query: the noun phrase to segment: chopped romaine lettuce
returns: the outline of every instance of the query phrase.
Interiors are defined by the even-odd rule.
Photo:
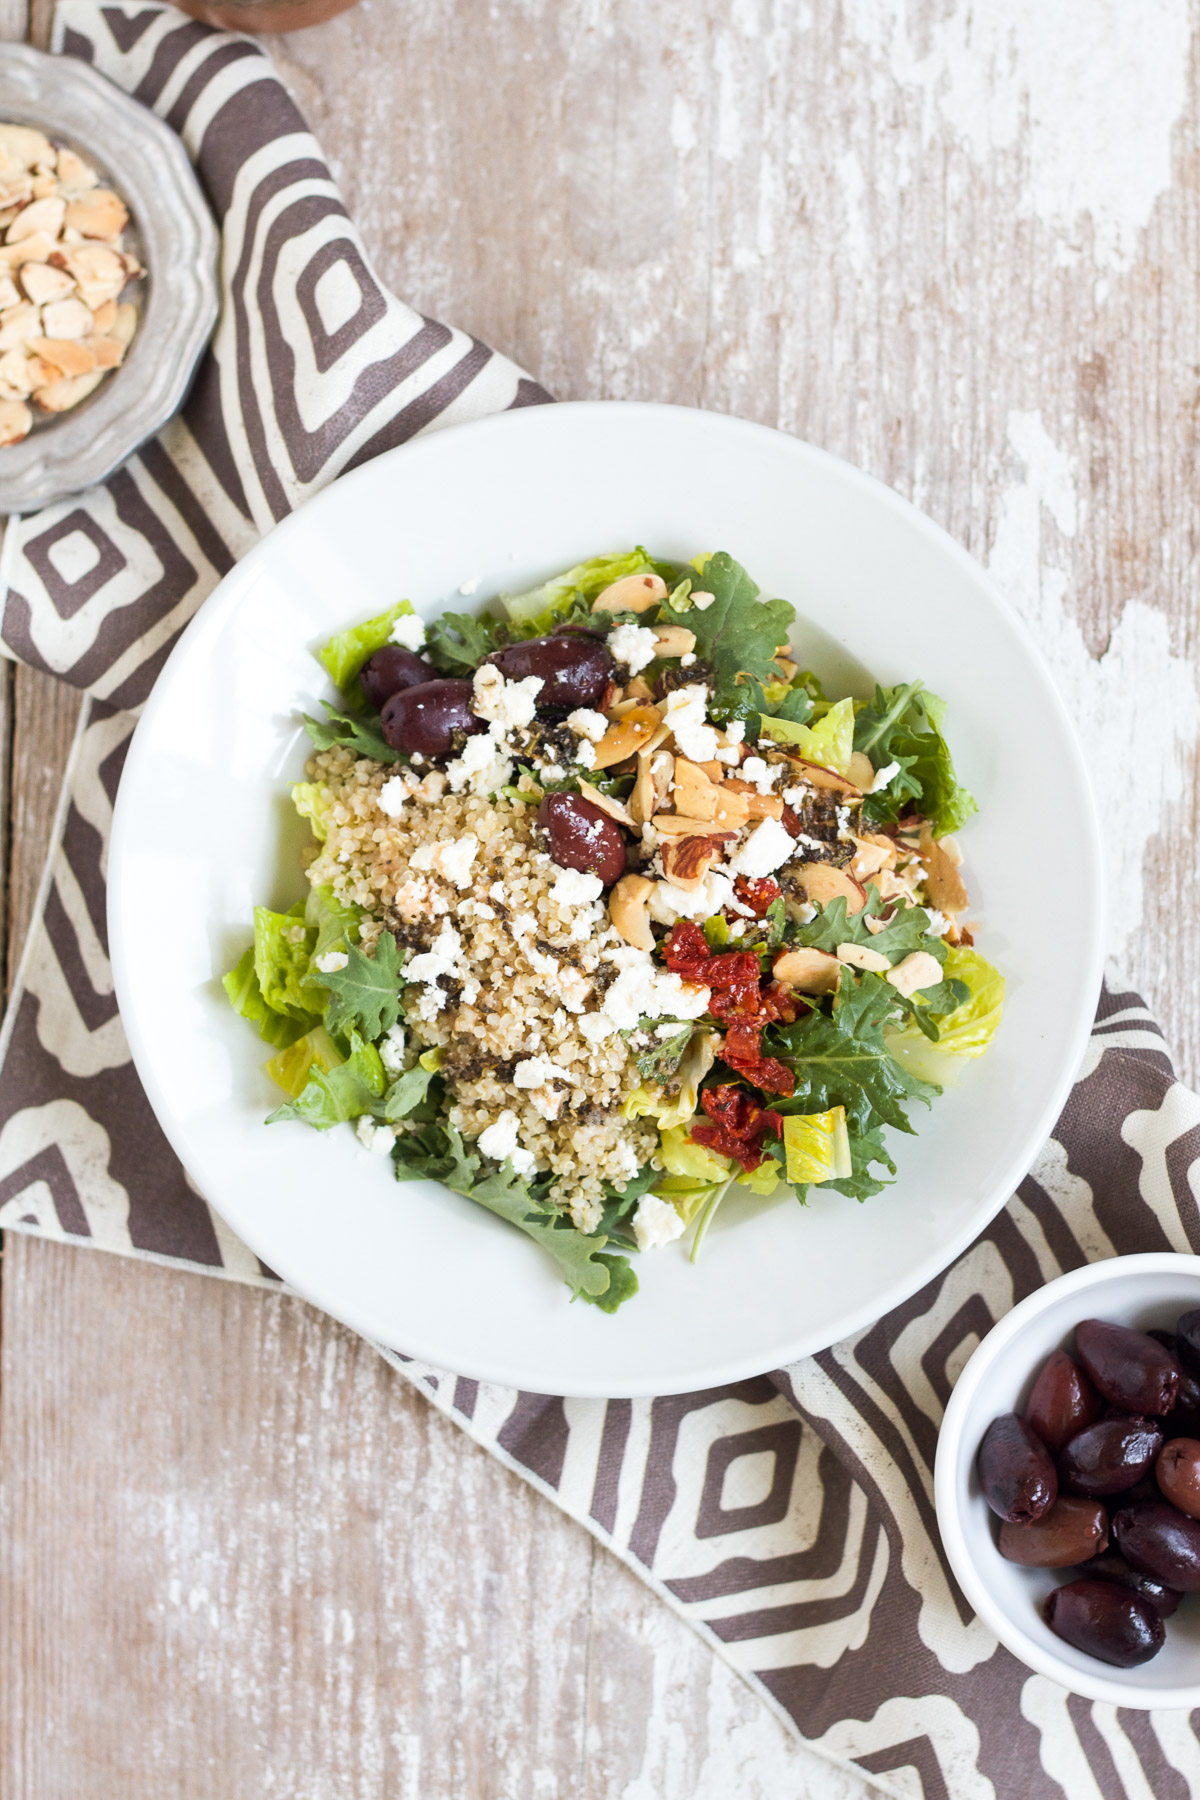
[[[763,716],[760,729],[776,741],[793,746],[804,760],[823,766],[843,776],[848,774],[850,758],[854,748],[854,705],[851,699],[845,698],[832,705],[820,720],[811,726],[775,716]]]
[[[511,626],[520,638],[541,636],[549,633],[554,625],[573,610],[579,599],[589,604],[607,587],[617,580],[654,567],[646,551],[639,547],[631,551],[611,554],[590,559],[522,594],[501,596]]]
[[[294,1100],[302,1093],[314,1069],[327,1072],[337,1066],[343,1059],[325,1028],[319,1024],[265,1064],[266,1073]]]
[[[305,903],[301,902],[286,913],[276,913],[262,907],[254,908],[254,969],[263,999],[274,1011],[299,1021],[305,1031],[320,1020],[324,997],[307,983],[310,960],[316,941],[316,932],[305,924]]]
[[[324,796],[324,791],[319,783],[299,782],[292,785],[291,792],[293,803],[299,816],[310,821],[315,836],[323,842],[328,833],[328,803]]]
[[[386,1080],[378,1050],[353,1032],[350,1038],[350,1055],[327,1069],[315,1057],[306,1082],[297,1097],[270,1115],[267,1122],[302,1121],[320,1130],[373,1113],[376,1102],[384,1092]]]
[[[247,949],[234,968],[223,979],[222,984],[234,1010],[257,1027],[261,1038],[273,1046],[282,1048],[293,1043],[304,1031],[304,1024],[289,1014],[280,1013],[266,1003],[255,970],[255,953],[252,947]]]
[[[889,1052],[911,1073],[942,1086],[958,1086],[965,1060],[982,1055],[987,1050],[1001,1020],[1005,990],[1005,979],[989,962],[972,949],[962,946],[949,948],[944,967],[946,980],[961,983],[969,996],[950,1012],[932,1017],[938,1029],[937,1043],[930,1043],[914,1022],[886,1035]]]
[[[411,601],[402,600],[387,611],[333,637],[318,654],[318,658],[342,693],[349,697],[362,698],[355,682],[359,671],[371,655],[389,642],[396,619],[414,612]]]
[[[844,1179],[853,1174],[845,1109],[840,1105],[823,1112],[811,1114],[791,1114],[784,1119],[784,1140],[788,1180],[798,1184],[816,1185],[835,1179]]]

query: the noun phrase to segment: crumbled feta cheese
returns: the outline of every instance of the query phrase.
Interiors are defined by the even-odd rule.
[[[472,710],[499,730],[492,733],[497,737],[511,729],[528,725],[535,718],[536,698],[544,685],[543,678],[531,676],[518,680],[507,680],[496,665],[485,663],[474,673]]]
[[[349,958],[346,953],[335,951],[329,951],[315,958],[315,967],[322,973],[328,974],[341,971],[347,967]]]
[[[817,909],[815,905],[806,900],[795,905],[794,916],[798,923],[805,924],[812,922],[817,917]]]
[[[812,789],[805,784],[801,783],[782,791],[782,797],[785,803],[794,808],[803,806],[811,795]]]
[[[481,577],[476,575],[459,585],[458,593],[465,597],[473,596],[477,591],[480,584]]]
[[[729,867],[736,873],[755,879],[766,877],[795,857],[796,842],[781,822],[772,818],[765,818],[751,833],[749,837],[728,859]]]
[[[574,1227],[584,1235],[593,1234],[603,1215],[603,1205],[598,1199],[590,1198],[585,1199],[573,1198],[570,1203],[570,1214]]]
[[[677,1035],[681,1029],[677,1021],[672,1020],[661,1023],[654,1028],[654,1036],[664,1040],[669,1039]]]
[[[482,1132],[477,1141],[479,1149],[486,1155],[500,1162],[511,1161],[514,1172],[520,1175],[528,1174],[533,1169],[535,1160],[533,1153],[518,1144],[518,1116],[510,1109],[505,1109],[496,1121]]]
[[[638,1173],[640,1166],[638,1156],[633,1144],[627,1139],[622,1139],[614,1153],[615,1180],[629,1180]]]
[[[942,912],[935,910],[929,910],[929,922],[927,926],[925,935],[940,937],[944,936],[950,927],[950,920]]]
[[[676,1208],[650,1192],[641,1198],[632,1218],[633,1231],[639,1250],[644,1252],[661,1247],[679,1238],[685,1230],[685,1224]]]
[[[694,652],[686,652],[680,658],[681,667],[687,668],[692,666],[697,662],[697,658]]]
[[[452,791],[458,794],[465,788],[478,795],[486,795],[497,791],[509,783],[513,774],[513,764],[500,750],[490,735],[476,735],[468,739],[460,758],[448,764],[446,771]]]
[[[681,976],[656,968],[649,953],[627,945],[607,952],[607,958],[621,971],[604,995],[601,1008],[619,1029],[633,1029],[641,1018],[669,1016],[685,1019],[697,1018],[707,1010],[710,994],[709,988],[684,983]]]
[[[374,1154],[385,1155],[390,1153],[395,1143],[395,1131],[392,1126],[376,1122],[367,1116],[361,1116],[356,1123],[356,1134],[363,1147]]]
[[[569,1083],[572,1079],[568,1072],[546,1058],[538,1056],[524,1059],[516,1064],[512,1078],[515,1086],[524,1090],[536,1089],[553,1079],[563,1080]]]
[[[390,636],[390,641],[410,651],[417,652],[424,646],[426,639],[426,628],[423,620],[416,613],[408,613],[400,616],[394,623]]]
[[[590,904],[599,898],[603,891],[603,883],[597,875],[574,869],[564,868],[559,873],[550,892],[550,898],[560,907],[573,908]]]
[[[910,954],[887,972],[886,980],[907,998],[916,991],[936,985],[943,977],[942,967],[930,952],[918,951]]]
[[[659,881],[649,898],[648,907],[651,917],[658,923],[670,925],[680,918],[706,918],[722,910],[733,902],[733,884],[728,876],[715,869],[710,869],[696,893],[686,891],[667,881]]]
[[[655,659],[657,641],[654,631],[649,628],[625,622],[610,632],[606,640],[607,647],[617,662],[627,668],[631,676],[636,675]]]
[[[715,596],[710,592],[699,590],[693,590],[690,595],[691,604],[703,612],[714,603]]]
[[[454,974],[462,954],[462,940],[456,929],[447,919],[428,951],[419,954],[408,962],[405,969],[407,980],[433,984],[440,976]]]
[[[582,738],[577,742],[575,760],[578,765],[590,770],[595,767],[596,751],[594,744],[586,738]]]
[[[566,724],[576,734],[597,743],[603,738],[608,728],[608,723],[603,713],[591,709],[579,708],[567,715]]]
[[[506,897],[506,892],[504,886],[503,881],[499,879],[492,883],[488,890],[490,898],[499,902],[503,902]]]
[[[768,765],[762,757],[750,756],[741,763],[739,773],[741,777],[754,785],[762,795],[769,795],[775,783],[784,772],[785,765],[781,764]]]
[[[471,834],[453,840],[419,844],[410,857],[410,867],[417,870],[434,872],[461,890],[471,884],[470,871],[479,847],[478,840]]]
[[[415,797],[427,803],[434,803],[444,796],[447,785],[446,775],[441,770],[433,770],[418,783],[415,789]]]
[[[396,775],[385,781],[379,793],[378,802],[380,808],[387,817],[394,820],[399,818],[405,803],[413,789],[407,777]]]
[[[714,760],[717,747],[717,733],[706,721],[706,706],[708,690],[703,684],[690,684],[670,691],[666,701],[665,722],[674,735],[677,748],[689,761],[700,762]]]
[[[556,762],[541,764],[540,771],[543,777],[549,780],[563,780],[566,772],[561,765]]]
[[[394,1079],[403,1072],[403,1060],[406,1042],[406,1034],[403,1026],[394,1024],[379,1043],[379,1052],[385,1073]]]
[[[729,721],[724,728],[724,734],[728,743],[732,745],[740,745],[744,740],[746,727],[744,720]]]
[[[836,953],[837,959],[847,965],[872,973],[886,973],[891,967],[891,959],[881,952],[850,942],[846,942],[837,946]]]
[[[601,1012],[584,1014],[578,1021],[578,1028],[581,1034],[589,1043],[598,1044],[614,1034],[617,1028],[613,1020]]]
[[[456,911],[459,917],[465,920],[475,919],[486,920],[493,920],[496,916],[495,910],[484,902],[475,901],[471,896],[457,904]]]
[[[893,761],[876,772],[870,787],[866,791],[870,793],[876,793],[886,788],[894,777],[900,772],[899,762]]]

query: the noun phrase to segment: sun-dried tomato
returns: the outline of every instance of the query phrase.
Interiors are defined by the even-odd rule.
[[[793,1024],[801,1013],[810,1010],[806,1002],[791,988],[784,984],[773,982],[761,989],[760,998],[763,1014],[768,1022]]]
[[[702,930],[694,921],[680,920],[673,927],[663,946],[668,969],[686,979],[701,980],[699,965],[707,964],[713,955]],[[706,972],[704,976],[705,985],[709,985]]]
[[[700,1096],[702,1107],[713,1123],[692,1125],[691,1139],[720,1155],[739,1162],[748,1171],[757,1168],[765,1158],[759,1144],[768,1131],[782,1137],[782,1117],[777,1113],[759,1106],[745,1088],[731,1083],[704,1090]]]
[[[782,890],[777,882],[770,877],[754,878],[739,875],[734,882],[734,892],[738,901],[753,912],[754,916],[760,918],[765,916],[770,906],[780,895]]]
[[[736,1072],[744,1075],[764,1092],[789,1096],[794,1092],[794,1075],[779,1059],[763,1055],[761,1049],[761,1025],[738,1022],[729,1026],[720,1055],[722,1060]]]

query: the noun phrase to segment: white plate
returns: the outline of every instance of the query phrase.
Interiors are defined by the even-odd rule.
[[[991,1219],[1024,1174],[1055,1119],[1083,1052],[1100,981],[1101,871],[1095,818],[1080,754],[1063,706],[1023,628],[964,550],[888,489],[816,449],[754,424],[677,408],[583,403],[531,409],[444,431],[383,456],[340,481],[280,526],[228,576],[165,665],[135,736],[118,798],[111,854],[108,921],[118,999],[138,1071],[163,1128],[198,1186],[239,1235],[295,1288],[369,1337],[469,1376],[567,1395],[628,1395],[682,1391],[752,1375],[826,1346],[897,1305],[949,1263]],[[641,543],[668,558],[727,548],[767,591],[796,604],[798,654],[833,683],[869,691],[863,665],[886,684],[918,676],[950,702],[948,732],[962,779],[976,792],[982,813],[961,835],[981,948],[1008,976],[1008,1010],[991,1052],[919,1124],[916,1138],[890,1137],[901,1171],[896,1185],[865,1204],[816,1190],[803,1210],[784,1189],[773,1202],[727,1201],[694,1268],[677,1246],[637,1259],[642,1292],[613,1317],[569,1300],[553,1269],[519,1233],[436,1183],[395,1184],[388,1163],[359,1149],[350,1131],[261,1123],[279,1097],[261,1070],[265,1047],[225,1003],[218,979],[247,945],[253,904],[286,907],[304,892],[297,856],[304,835],[285,795],[309,749],[296,715],[332,693],[311,653],[332,633],[407,595],[424,614],[473,606],[500,589],[516,591],[588,555]],[[478,602],[459,599],[459,585],[478,579]]]

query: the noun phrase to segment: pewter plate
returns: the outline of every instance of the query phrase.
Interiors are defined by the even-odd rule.
[[[83,62],[14,44],[0,44],[0,121],[31,125],[86,157],[126,202],[132,217],[127,239],[148,272],[129,296],[139,301],[139,326],[122,366],[74,411],[40,420],[21,443],[0,449],[0,513],[26,513],[100,481],[169,420],[181,404],[218,316],[217,262],[219,239],[209,208],[179,138],[153,114]]]

